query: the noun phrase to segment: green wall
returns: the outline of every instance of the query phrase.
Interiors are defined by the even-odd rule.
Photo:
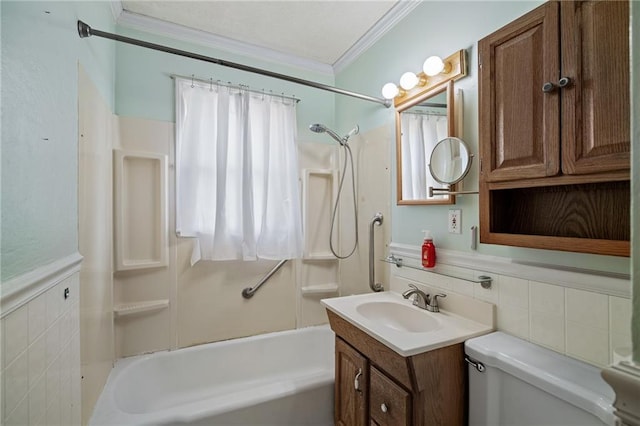
[[[457,88],[462,89],[464,100],[464,138],[474,153],[478,153],[478,95],[477,72],[477,41],[542,3],[538,1],[529,1],[471,2],[424,2],[393,29],[386,34],[352,64],[336,76],[336,85],[369,94],[378,95],[385,82],[398,82],[401,75],[407,71],[420,72],[424,58],[434,54],[445,57],[460,49],[467,49],[469,75],[455,83]],[[422,241],[422,229],[432,230],[436,247],[470,252],[470,227],[479,225],[478,195],[459,196],[455,207],[462,210],[462,235],[448,234],[446,225],[448,209],[454,206],[396,206],[396,188],[395,169],[392,175],[392,242],[419,245]],[[610,272],[629,273],[629,259],[610,256],[601,256],[480,244],[478,252],[487,255],[507,257],[524,261],[583,268]],[[364,130],[386,123],[389,127],[389,154],[395,161],[394,110],[360,101],[338,97],[336,105],[338,127],[347,128],[358,122]],[[464,182],[466,190],[478,190],[478,165],[476,160],[473,164],[469,175]]]
[[[85,20],[108,30],[114,27],[109,2],[50,2],[2,1],[0,5],[2,58],[1,73],[2,128],[1,199],[1,278],[2,282],[77,252],[78,247],[77,186],[78,127],[77,86],[78,62],[86,69],[107,103],[113,108],[114,88],[115,48],[111,42],[97,39],[82,40],[77,36],[76,19]]]
[[[298,138],[302,141],[329,142],[326,136],[314,134],[307,129],[310,124],[319,122],[331,126],[334,122],[334,111],[335,95],[329,92],[231,68],[122,43],[117,43],[116,110],[118,115],[174,122],[174,86],[171,74],[187,76],[195,75],[196,78],[247,85],[254,90],[272,91],[276,94],[294,95],[301,100],[298,105]],[[318,72],[304,71],[296,67],[245,57],[219,49],[209,48],[199,44],[185,42],[145,32],[119,27],[117,33],[130,37],[224,60],[267,70],[329,85],[334,85],[333,74],[325,74]]]

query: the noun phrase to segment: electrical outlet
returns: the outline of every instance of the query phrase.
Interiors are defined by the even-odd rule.
[[[454,210],[449,210],[448,219],[448,233],[461,234],[461,210],[456,209]]]

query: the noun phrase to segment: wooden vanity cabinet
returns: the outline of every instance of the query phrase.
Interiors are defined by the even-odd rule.
[[[630,183],[629,1],[555,1],[551,0],[479,41],[480,195],[481,242],[573,251],[628,256],[630,231]]]
[[[464,361],[464,351],[462,343],[407,357],[402,356],[332,312],[327,311],[332,330],[336,333],[335,360],[335,425],[419,426],[424,425],[462,426],[466,424],[467,392],[466,365]]]

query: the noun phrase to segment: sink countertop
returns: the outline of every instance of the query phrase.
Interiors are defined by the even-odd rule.
[[[463,342],[468,339],[494,331],[492,327],[442,310],[436,314],[417,307],[413,305],[411,300],[406,300],[398,293],[387,291],[379,293],[371,293],[325,299],[321,300],[322,305],[342,318],[401,355],[406,357]],[[389,306],[398,305],[398,310],[407,310],[407,317],[416,322],[415,327],[403,327],[381,314],[380,319],[372,317],[371,313],[364,315],[362,314],[373,309],[364,310],[362,306],[376,304]],[[422,314],[424,317],[424,324],[429,324],[428,331],[422,331],[419,323]]]

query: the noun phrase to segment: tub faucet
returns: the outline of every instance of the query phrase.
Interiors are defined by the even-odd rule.
[[[430,296],[419,289],[413,284],[409,284],[410,289],[404,292],[402,295],[407,300],[410,296],[414,295],[413,304],[414,305],[422,309],[428,309],[430,302]]]

